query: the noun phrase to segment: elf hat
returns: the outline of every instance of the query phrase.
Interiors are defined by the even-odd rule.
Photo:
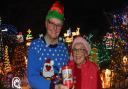
[[[91,48],[90,45],[83,37],[79,36],[75,38],[72,44],[72,50],[74,48],[75,44],[80,43],[82,43],[85,47],[85,48],[87,51],[89,55],[90,53]]]
[[[46,21],[47,20],[51,18],[56,18],[63,21],[64,19],[64,8],[62,4],[61,5],[59,1],[56,1],[52,6],[50,10],[49,9],[48,13],[46,17]]]

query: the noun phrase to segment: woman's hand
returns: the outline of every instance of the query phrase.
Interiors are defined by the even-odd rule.
[[[55,85],[55,89],[74,89],[74,86],[71,88],[68,87],[63,85],[64,84],[57,84],[59,85]]]

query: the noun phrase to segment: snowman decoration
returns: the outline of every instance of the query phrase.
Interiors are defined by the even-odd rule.
[[[54,61],[49,59],[45,61],[47,62],[44,63],[43,72],[43,76],[48,80],[50,80],[54,75],[54,67],[53,69]]]

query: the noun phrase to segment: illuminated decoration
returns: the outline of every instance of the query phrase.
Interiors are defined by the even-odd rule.
[[[125,63],[126,63],[128,51],[128,8],[127,6],[124,10],[115,14],[113,14],[113,20],[112,18],[113,22],[111,28],[113,31],[113,46],[111,50],[111,63],[110,67],[114,76],[111,82],[114,82],[113,85],[115,88],[123,89],[121,88],[125,89],[128,87],[125,84],[126,79],[128,79],[127,75],[128,71],[128,70]],[[127,83],[128,85],[128,82]]]
[[[27,47],[30,46],[31,42],[33,38],[31,32],[31,30],[29,28],[27,32],[28,32],[28,33],[26,37],[26,42],[27,40],[26,45]]]
[[[90,57],[91,55],[91,60],[97,64],[98,64],[98,49],[96,48],[92,48],[91,51],[90,55],[91,53]]]
[[[30,46],[31,42],[27,42],[26,45],[26,46]]]
[[[5,24],[1,23],[0,28],[0,37],[1,41],[4,41],[4,43],[8,45],[8,46],[14,44],[15,44],[16,40],[15,41],[16,35],[17,33],[18,35],[17,28],[16,27],[10,24]],[[5,40],[3,40],[3,39],[4,39]],[[1,42],[0,41],[0,43],[1,43]]]
[[[27,50],[28,50],[26,46],[27,45],[21,44],[19,45],[17,45],[14,50],[14,58],[12,63],[14,67],[13,74],[15,74],[15,76],[20,78],[21,80],[21,85],[22,89],[30,89],[28,88],[29,84],[27,78],[27,71],[26,73],[27,69],[27,60],[28,62],[27,55]]]
[[[92,50],[91,48],[90,55],[90,60],[96,63],[99,67],[104,68],[109,68],[111,62],[110,57],[110,49],[107,49],[106,46],[105,41],[101,40],[103,41],[97,42],[96,43],[95,38],[94,34],[91,33],[87,35],[82,36],[89,42],[89,45],[90,43]]]
[[[16,46],[16,48],[14,50],[14,57],[13,64],[15,68],[14,67],[15,70],[14,71],[16,76],[21,77],[23,77],[26,69],[26,64],[25,60],[26,62],[27,50],[25,45],[20,45]]]
[[[0,30],[8,30],[6,31],[5,32],[4,34],[9,35],[14,35],[18,34],[17,29],[16,27],[10,24],[1,24],[0,27],[1,29]]]
[[[109,69],[104,69],[106,70],[102,70],[101,76],[102,84],[102,88],[106,88],[104,89],[109,88],[110,88],[111,84],[111,70]]]
[[[96,64],[100,64],[97,62],[99,61],[98,56],[98,47],[96,43],[94,44],[92,40],[93,36],[93,34],[91,32],[88,36],[84,35],[83,34],[83,38],[85,38],[89,43],[91,47],[90,56],[90,60],[96,63]]]
[[[7,32],[8,31],[7,28],[4,28],[3,30],[2,25],[2,21],[0,16],[0,63],[3,59],[4,50],[3,41],[3,32]],[[1,66],[0,65],[0,67],[1,67]]]
[[[3,74],[3,67],[2,69],[3,65],[4,55],[4,47],[3,43],[2,32],[0,32],[0,74]]]
[[[104,40],[102,41],[105,41],[106,47],[108,49],[112,49],[113,43],[113,34],[111,33],[107,33],[105,37],[104,35]]]
[[[100,67],[103,68],[109,68],[110,66],[111,61],[110,58],[111,58],[110,49],[108,49],[106,48],[106,44],[102,41],[101,43],[95,44],[97,45],[98,53],[98,62]]]
[[[10,80],[12,79],[13,73],[16,74],[18,73],[18,71],[14,73],[13,68],[14,70],[15,65],[11,65],[13,64],[13,60],[15,60],[14,56],[13,58],[14,54],[15,53],[9,54],[14,51],[13,50],[13,48],[18,44],[14,44],[16,43],[16,36],[18,32],[17,31],[16,27],[12,25],[8,24],[1,24],[0,27],[0,60],[1,58],[0,63],[0,81],[1,79],[0,84],[0,88],[10,89],[11,88],[10,83],[11,85]]]
[[[71,28],[70,27],[67,31],[67,33],[64,33],[65,40],[67,43],[71,43],[73,41],[73,37],[76,36],[80,35],[80,28],[78,28],[77,27],[76,32],[71,32]]]
[[[42,38],[43,36],[43,34],[39,34],[39,38]]]
[[[112,28],[115,29],[120,29],[124,30],[127,29],[128,21],[128,16],[125,14],[115,14],[114,17],[113,21],[113,25]],[[116,24],[116,28],[115,26]]]
[[[2,44],[0,42],[0,61],[4,60],[3,59],[4,49]]]
[[[127,23],[126,25],[128,25],[128,10],[128,6],[126,6],[123,12],[123,13],[125,17],[124,16],[125,20],[124,22]]]
[[[98,57],[98,47],[96,43],[94,44],[92,40],[93,36],[94,35],[90,33],[88,36],[84,35],[83,38],[85,38],[89,43],[91,47],[90,56],[90,60],[96,63],[97,64],[98,64],[98,60],[99,62]]]
[[[19,32],[18,36],[17,34],[17,39],[16,39],[18,43],[20,43],[24,42],[24,38],[23,37],[22,32]]]
[[[3,69],[3,64],[4,63],[0,62],[0,75],[3,75],[4,74]],[[1,79],[1,78],[0,77],[0,79]]]
[[[21,81],[19,77],[14,77],[12,80],[12,88],[17,89],[22,89],[21,86]]]
[[[76,36],[80,35],[80,28],[77,28],[76,32],[72,32],[73,37],[74,36]]]
[[[91,46],[96,45],[95,43],[94,45],[92,39],[94,36],[91,32],[88,36],[84,35],[83,34],[83,38],[84,38],[89,42]]]
[[[128,15],[126,14],[123,16],[123,20],[122,24],[126,26],[127,24],[128,26]]]
[[[7,44],[5,47],[4,62],[4,69],[5,73],[7,73],[11,71],[11,67],[9,59],[8,48]]]
[[[124,56],[122,60],[122,68],[125,73],[128,73],[128,56]]]
[[[124,56],[122,60],[123,60],[123,65],[127,65],[128,63],[128,57]]]
[[[28,32],[26,39],[27,40],[32,40],[33,38],[31,34],[31,30],[29,28],[27,32]]]
[[[26,68],[27,68],[28,60],[26,57],[27,56],[24,56]]]
[[[64,33],[65,40],[67,43],[71,43],[73,40],[73,38],[70,27],[68,31],[67,29],[67,33]]]

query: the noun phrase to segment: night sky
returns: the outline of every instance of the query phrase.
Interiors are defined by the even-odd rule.
[[[64,2],[65,10],[65,26],[63,32],[67,32],[66,31],[70,26],[73,32],[74,31],[76,30],[76,27],[80,27],[81,29],[80,33],[81,32],[83,34],[94,33],[98,36],[104,35],[105,33],[110,31],[110,29],[109,28],[112,22],[111,15],[112,13],[122,9],[127,5],[128,5],[127,0],[102,0],[102,2],[97,0],[62,0],[63,4]],[[30,28],[32,30],[32,34],[36,37],[38,33],[44,32],[44,23],[45,17],[48,11],[52,4],[55,0],[14,0],[2,0],[4,1],[0,1],[1,6],[0,11],[0,15],[2,18],[2,23],[12,24],[13,25],[17,27],[18,32],[21,31],[24,33]]]

